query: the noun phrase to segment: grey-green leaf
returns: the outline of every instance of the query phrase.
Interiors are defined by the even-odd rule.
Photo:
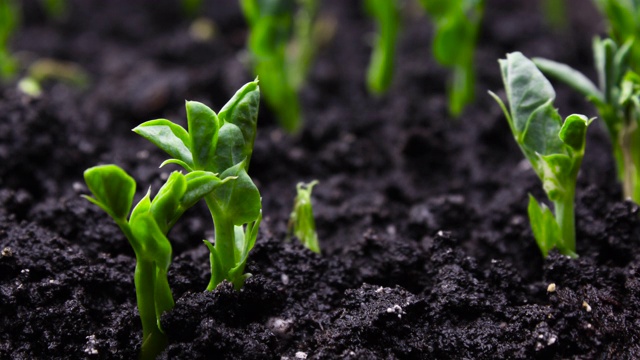
[[[84,173],[84,177],[88,187],[95,198],[85,197],[90,201],[99,206],[114,219],[125,220],[131,208],[136,186],[136,181],[122,169],[115,165],[103,165],[87,169]]]
[[[563,145],[558,136],[561,126],[562,120],[557,111],[553,108],[552,99],[549,99],[548,102],[537,108],[530,116],[526,124],[526,127],[522,135],[521,144],[529,150],[542,155],[549,155],[563,152]]]
[[[185,129],[169,120],[163,119],[158,119],[145,122],[132,130],[154,144],[174,158],[179,160],[190,166],[193,164],[192,155],[190,149],[190,139],[189,135]]]
[[[584,149],[586,138],[586,132],[589,121],[586,116],[578,114],[572,114],[566,118],[559,134],[560,139],[567,145],[575,150],[580,151]]]
[[[535,64],[542,72],[551,77],[563,82],[582,94],[587,97],[592,97],[604,102],[604,95],[599,90],[594,83],[580,72],[565,64],[542,58],[534,58],[532,59]]]

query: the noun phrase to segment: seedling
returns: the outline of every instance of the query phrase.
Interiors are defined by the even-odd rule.
[[[215,229],[215,245],[205,242],[210,251],[211,277],[207,290],[212,290],[223,280],[229,280],[237,290],[251,274],[243,274],[249,251],[254,247],[261,218],[261,200],[259,191],[247,173],[256,133],[260,92],[257,80],[245,85],[227,102],[218,114],[202,103],[191,101],[186,102],[188,131],[179,125],[165,119],[151,120],[136,127],[134,131],[156,145],[172,157],[161,165],[177,164],[189,172],[205,171],[218,174],[220,179],[234,178],[234,181],[225,182],[204,197],[213,218]]]
[[[141,359],[154,359],[166,347],[167,339],[160,326],[160,318],[163,312],[173,309],[174,302],[167,278],[167,273],[172,257],[172,247],[166,236],[168,232],[185,211],[206,195],[227,181],[221,180],[212,173],[201,171],[191,172],[185,176],[178,172],[173,172],[156,196],[152,200],[149,191],[131,212],[136,186],[136,181],[117,165],[104,165],[90,168],[85,171],[84,178],[93,197],[83,196],[88,200],[103,209],[117,224],[133,248],[136,258],[136,265],[134,279],[138,307],[143,329],[143,341],[140,355]]]
[[[41,0],[44,9],[48,16],[53,19],[60,20],[64,19],[68,13],[68,0]]]
[[[299,183],[296,185],[297,195],[294,201],[294,207],[288,223],[289,233],[295,235],[302,243],[306,247],[312,251],[317,253],[321,252],[319,247],[317,234],[311,199],[312,188],[319,183],[315,180],[307,184]]]
[[[301,126],[301,109],[298,93],[303,84],[316,51],[317,45],[314,29],[318,4],[317,0],[274,0],[270,1],[252,0],[241,0],[241,6],[250,30],[248,45],[251,55],[251,61],[254,72],[260,79],[266,102],[273,109],[281,127],[291,133],[297,132]],[[299,12],[294,16],[297,2],[299,6]]]
[[[507,119],[515,139],[523,153],[532,165],[533,169],[542,181],[545,192],[554,205],[555,216],[544,204],[540,205],[533,195],[529,197],[528,213],[533,233],[542,254],[546,257],[551,249],[555,247],[563,254],[573,257],[577,257],[575,250],[575,235],[574,202],[577,175],[584,155],[587,127],[591,121],[583,115],[575,114],[568,116],[563,122],[558,112],[553,106],[555,92],[550,83],[536,67],[534,63],[519,52],[508,54],[506,59],[499,60],[501,71],[509,105],[509,110],[495,93],[489,92],[500,105]]]
[[[616,44],[624,44],[634,39],[640,38],[640,1],[636,0],[594,0],[596,4],[609,20],[609,30],[610,36]],[[629,63],[632,69],[636,72],[640,72],[640,41],[634,41],[629,52]]]
[[[377,32],[367,73],[367,85],[370,92],[374,94],[379,95],[387,91],[392,82],[397,38],[399,26],[399,12],[398,5],[396,0],[366,0],[365,5],[367,11],[377,24],[378,32]]]
[[[484,0],[421,0],[421,4],[431,16],[435,24],[435,36],[433,40],[432,50],[435,58],[440,64],[452,69],[452,74],[448,86],[449,111],[451,115],[456,116],[460,115],[466,105],[472,102],[475,96],[475,86],[474,53],[481,20],[484,12]]]
[[[18,64],[11,54],[9,47],[9,41],[15,30],[18,25],[19,19],[18,3],[13,0],[0,0],[0,81],[7,81],[13,78],[18,70]]]
[[[599,80],[599,87],[592,83],[586,76],[566,65],[549,60],[538,58],[533,60],[544,73],[565,83],[586,97],[597,109],[606,127],[612,143],[613,153],[617,167],[619,180],[623,186],[623,196],[640,204],[640,76],[632,70],[631,51],[635,42],[630,40],[620,47],[611,39],[601,40],[597,37],[593,43],[594,58]]]

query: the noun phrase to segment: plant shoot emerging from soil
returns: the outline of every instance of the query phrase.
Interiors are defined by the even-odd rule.
[[[172,257],[172,247],[166,236],[168,232],[185,211],[224,182],[213,174],[203,171],[193,172],[185,176],[178,172],[173,172],[156,196],[152,200],[149,191],[131,212],[136,186],[136,181],[117,165],[103,165],[87,169],[84,174],[85,180],[93,197],[83,196],[88,200],[103,209],[116,223],[130,243],[136,256],[136,265],[134,279],[138,307],[143,329],[143,340],[141,354],[141,359],[153,359],[166,347],[167,339],[159,325],[162,313],[173,308],[174,302],[167,278],[167,273]]]
[[[475,84],[474,55],[477,37],[484,10],[484,0],[421,0],[421,4],[434,20],[435,24],[435,36],[433,40],[432,50],[435,58],[442,65],[452,69],[452,75],[448,87],[449,109],[450,114],[454,116],[460,115],[466,105],[472,102],[475,96]]]
[[[316,32],[316,17],[318,6],[318,0],[274,0],[270,1],[252,0],[240,0],[241,6],[250,30],[248,42],[248,48],[251,54],[251,62],[254,72],[260,79],[266,101],[270,108],[274,111],[280,125],[286,132],[295,133],[300,129],[302,122],[301,108],[298,93],[303,84],[317,49]],[[300,5],[296,14],[296,4]]]
[[[554,204],[555,218],[550,209],[530,195],[528,211],[533,234],[543,255],[546,257],[551,249],[555,247],[565,255],[576,257],[575,244],[574,200],[577,175],[584,155],[587,127],[591,121],[584,115],[572,114],[563,121],[558,112],[553,106],[555,91],[549,82],[537,68],[534,63],[519,52],[508,54],[506,59],[499,60],[504,84],[509,104],[509,110],[496,94],[489,92],[500,105],[507,119],[515,139],[524,154],[543,183],[543,187],[548,197]]]
[[[367,72],[367,86],[370,92],[376,95],[382,94],[388,89],[392,82],[397,38],[399,26],[399,7],[396,0],[365,0],[365,6],[366,10],[375,21],[378,29],[373,46],[373,50]]]
[[[311,194],[314,186],[318,184],[317,179],[307,184],[298,183],[296,187],[297,193],[294,203],[294,207],[288,224],[289,232],[297,237],[305,247],[316,253],[321,253],[320,249],[317,234],[311,199]]]
[[[640,76],[632,68],[632,61],[631,52],[635,43],[633,39],[620,46],[610,39],[603,40],[596,38],[593,43],[594,58],[599,80],[599,86],[595,85],[585,76],[567,65],[539,58],[533,60],[544,73],[565,83],[586,97],[597,109],[606,127],[611,140],[613,152],[617,167],[619,180],[623,185],[623,196],[640,204]]]
[[[5,81],[9,80],[15,76],[18,69],[18,64],[11,54],[9,48],[9,41],[19,22],[19,9],[16,1],[12,0],[0,0],[0,81]]]
[[[151,120],[136,127],[134,131],[153,143],[172,157],[160,166],[171,163],[179,165],[189,172],[205,171],[217,174],[221,180],[234,179],[223,184],[204,197],[213,219],[215,230],[215,246],[204,240],[210,251],[211,277],[207,290],[212,290],[225,279],[231,282],[237,290],[251,274],[243,274],[249,251],[254,247],[262,217],[260,193],[247,173],[256,133],[260,91],[257,80],[245,85],[227,102],[218,114],[202,103],[191,101],[186,102],[188,131],[179,125],[165,119]]]

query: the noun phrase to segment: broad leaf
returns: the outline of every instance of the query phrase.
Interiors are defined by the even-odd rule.
[[[217,172],[223,172],[246,159],[245,154],[246,150],[244,137],[240,129],[235,125],[230,123],[226,123],[220,128],[217,147],[214,156],[210,159],[209,159],[207,168]]]
[[[219,175],[221,179],[231,176],[236,177],[235,181],[230,181],[216,188],[213,193],[213,199],[226,218],[233,222],[234,225],[242,225],[256,220],[260,214],[261,206],[261,201],[259,191],[244,169],[244,164],[241,162]]]
[[[191,151],[193,158],[193,162],[196,170],[211,170],[206,166],[210,160],[214,155],[218,139],[219,121],[217,115],[208,107],[200,102],[188,101],[186,107],[189,133],[191,142]]]
[[[122,169],[115,165],[103,165],[87,169],[84,173],[84,177],[88,187],[95,198],[85,196],[85,198],[100,207],[114,219],[125,220],[131,208],[136,186],[136,181]]]
[[[563,121],[557,111],[553,108],[552,99],[545,103],[532,112],[522,135],[521,144],[529,150],[542,155],[547,155],[560,153],[564,153],[563,144],[558,135]]]
[[[222,184],[222,181],[214,173],[202,171],[195,171],[186,175],[185,177],[187,181],[187,188],[180,202],[180,206],[185,209],[188,209],[209,193]],[[233,177],[228,177],[223,181],[233,181]]]
[[[190,166],[194,166],[190,146],[190,140],[189,135],[184,128],[166,119],[158,119],[145,122],[132,130],[154,144],[174,158],[183,162]]]
[[[567,145],[577,151],[581,151],[584,149],[586,140],[586,132],[589,121],[585,115],[573,114],[566,118],[559,134],[560,139]]]

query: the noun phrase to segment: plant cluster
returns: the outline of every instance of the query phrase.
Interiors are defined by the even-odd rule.
[[[464,107],[473,101],[475,96],[475,72],[473,64],[476,43],[484,10],[484,0],[419,0],[427,13],[431,15],[435,25],[435,34],[432,47],[433,54],[436,60],[441,64],[452,69],[451,79],[448,85],[449,111],[451,115],[457,116],[463,111]]]
[[[159,320],[162,313],[171,309],[174,303],[166,275],[171,262],[172,252],[167,233],[187,209],[204,199],[212,215],[215,229],[215,244],[204,241],[210,251],[211,277],[207,290],[212,290],[225,279],[230,282],[239,290],[248,276],[244,271],[249,252],[255,244],[262,215],[260,193],[247,172],[255,138],[260,94],[257,80],[244,85],[217,114],[201,102],[186,101],[188,130],[166,119],[151,120],[136,127],[134,131],[156,145],[172,157],[160,165],[176,164],[184,168],[187,173],[173,172],[152,200],[149,191],[129,215],[136,186],[135,181],[120,168],[114,165],[106,165],[90,168],[85,173],[85,181],[94,197],[85,197],[111,216],[129,241],[136,255],[135,285],[139,312],[143,325],[143,342],[141,354],[143,358],[152,359],[164,348],[166,341]]]

